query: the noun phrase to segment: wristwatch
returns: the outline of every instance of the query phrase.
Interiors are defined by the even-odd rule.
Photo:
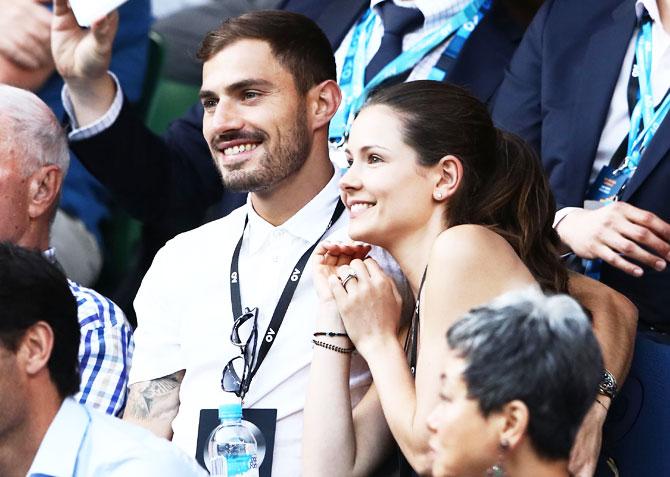
[[[614,376],[606,369],[604,369],[601,380],[599,384],[599,393],[612,399],[614,399],[617,393],[618,389],[616,380]]]

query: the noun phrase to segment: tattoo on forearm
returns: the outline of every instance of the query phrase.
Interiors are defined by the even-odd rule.
[[[178,408],[179,402],[179,388],[184,376],[184,371],[179,371],[170,375],[150,381],[136,383],[130,387],[126,409],[126,414],[137,419],[153,419],[167,417],[173,417]]]

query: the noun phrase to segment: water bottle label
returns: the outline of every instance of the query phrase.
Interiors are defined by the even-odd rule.
[[[229,456],[227,457],[228,477],[239,476],[243,476],[247,475],[248,471],[256,467],[256,462],[255,455],[251,454],[243,454],[245,455]]]

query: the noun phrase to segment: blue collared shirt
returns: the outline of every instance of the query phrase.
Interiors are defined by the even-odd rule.
[[[86,408],[68,397],[63,402],[42,441],[26,477],[123,477],[138,476],[185,477],[194,476],[203,477],[208,475],[195,461],[185,455],[175,446],[166,440],[155,436],[151,432],[113,417]]]
[[[90,289],[68,280],[71,291],[76,299],[81,336],[79,355],[81,382],[80,391],[74,396],[79,402],[109,414],[119,416],[125,407],[129,372],[134,348],[134,343],[131,328],[120,308],[109,299]]]
[[[131,328],[124,314],[116,304],[102,295],[73,281],[68,280],[70,289],[76,300],[77,304],[81,336],[79,355],[81,382],[80,391],[74,396],[79,402],[111,415],[119,416],[125,407],[129,372],[134,348],[134,342]],[[56,262],[55,250],[51,248],[42,253],[49,261]]]

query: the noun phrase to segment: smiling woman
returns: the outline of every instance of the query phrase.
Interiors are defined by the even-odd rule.
[[[316,329],[337,333],[316,338],[305,418],[304,465],[305,475],[324,476],[370,475],[389,454],[394,439],[407,461],[401,461],[401,476],[430,473],[432,463],[426,419],[438,400],[440,370],[436,365],[447,358],[443,338],[450,325],[473,307],[479,306],[504,293],[528,287],[563,293],[568,280],[557,251],[558,239],[552,228],[554,203],[538,160],[520,140],[495,129],[484,105],[461,88],[432,81],[415,81],[382,89],[372,95],[353,124],[346,150],[350,168],[340,182],[342,200],[350,211],[350,238],[386,248],[400,265],[418,302],[409,331],[400,325],[400,300],[391,280],[367,254],[368,246],[359,244],[322,244],[314,258],[316,288],[322,303]],[[351,345],[367,360],[375,384],[351,414],[348,382]],[[318,437],[327,434],[327,443]]]

